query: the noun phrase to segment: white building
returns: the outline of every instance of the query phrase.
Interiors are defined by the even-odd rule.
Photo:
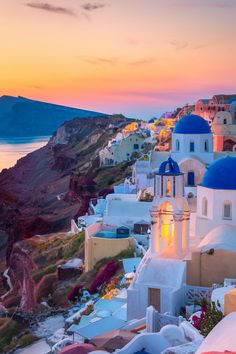
[[[206,120],[199,116],[191,114],[180,119],[177,123],[172,134],[172,148],[171,155],[175,161],[179,164],[180,170],[184,172],[184,183],[187,196],[190,191],[196,196],[196,186],[201,183],[204,174],[208,167],[212,162],[230,154],[230,156],[236,156],[233,137],[236,133],[236,124],[231,124],[232,118],[229,112],[221,111],[215,115],[214,121],[212,124],[212,133],[209,125]],[[154,186],[154,173],[163,161],[165,161],[170,153],[169,152],[153,151],[148,155],[144,155],[135,163],[133,171],[133,179],[137,186],[137,190],[149,188]],[[230,152],[222,151],[222,144],[229,144],[229,148]],[[213,146],[213,139],[214,141],[214,149]]]
[[[197,207],[196,232],[196,236],[200,238],[206,235],[209,231],[222,224],[236,225],[236,157],[226,156],[214,162],[209,168],[205,174],[202,183],[198,186],[197,191],[198,200]]]
[[[214,160],[213,145],[213,137],[208,122],[199,116],[191,114],[184,117],[177,122],[172,134],[172,147],[171,154],[174,160],[178,162],[180,168],[184,173],[184,185],[190,189],[200,183],[201,181],[207,166]],[[169,152],[152,151],[147,161],[141,159],[135,163],[134,174],[138,189],[141,189],[149,187],[153,185],[153,172],[158,169],[161,163],[167,159]]]
[[[137,270],[135,277],[128,291],[128,319],[144,317],[148,306],[153,305],[159,312],[169,312],[174,315],[184,303],[184,285],[186,281],[186,265],[185,258],[189,250],[189,222],[190,214],[187,201],[184,196],[184,174],[180,172],[178,164],[170,158],[160,165],[159,172],[155,174],[155,195],[153,205],[150,211],[151,219],[151,241],[149,250],[145,255]]]
[[[142,151],[144,147],[145,138],[142,134],[134,133],[128,136],[121,139],[115,139],[109,142],[109,144],[103,149],[99,152],[100,162],[101,165],[114,165],[121,162],[132,159],[131,158],[133,153]]]

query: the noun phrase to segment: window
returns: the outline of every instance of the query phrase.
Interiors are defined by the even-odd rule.
[[[187,177],[188,186],[194,186],[195,184],[195,176],[194,171],[189,171]]]
[[[134,144],[133,148],[135,149],[133,150],[138,150],[139,148],[139,144]]]
[[[206,197],[205,196],[202,200],[202,214],[203,216],[207,216],[208,212],[208,202]]]
[[[190,152],[194,152],[194,142],[190,142]]]
[[[225,201],[223,207],[223,219],[226,219],[231,220],[232,218],[232,203],[229,201]]]
[[[204,144],[205,150],[207,153],[209,151],[208,140],[206,140]]]
[[[227,124],[227,120],[226,117],[223,121],[223,124],[226,125]]]
[[[172,196],[170,195],[171,193],[171,182],[169,178],[166,182],[166,196],[168,197]]]
[[[180,147],[180,143],[178,139],[176,141],[176,151],[179,151]]]

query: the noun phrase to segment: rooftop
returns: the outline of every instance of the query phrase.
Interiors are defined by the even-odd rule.
[[[191,114],[183,117],[177,122],[173,131],[173,133],[178,134],[210,134],[211,132],[210,127],[207,121],[198,115]]]

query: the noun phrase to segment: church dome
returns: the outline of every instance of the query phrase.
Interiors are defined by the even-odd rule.
[[[200,185],[207,188],[223,190],[236,190],[236,157],[226,156],[212,163],[208,169],[205,173],[202,183]]]
[[[191,115],[187,115],[182,118],[177,122],[173,131],[173,133],[180,134],[210,134],[211,132],[210,127],[207,121],[198,115],[190,114]]]
[[[158,174],[167,174],[167,175],[183,174],[180,171],[179,167],[177,162],[175,161],[170,157],[166,160],[167,161],[162,162],[159,168]]]

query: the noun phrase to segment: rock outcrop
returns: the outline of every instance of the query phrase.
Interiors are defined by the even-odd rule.
[[[109,182],[98,177],[104,170],[99,169],[98,151],[116,134],[115,128],[119,123],[128,121],[125,117],[118,115],[82,119],[74,119],[63,124],[50,140],[46,146],[34,152],[19,160],[15,167],[2,171],[0,175],[0,229],[9,237],[7,258],[9,258],[12,245],[18,240],[30,237],[36,234],[43,234],[61,231],[69,228],[71,217],[83,214],[87,211],[90,198],[97,196],[99,192]],[[114,182],[121,181],[123,177],[122,173],[114,178]]]

